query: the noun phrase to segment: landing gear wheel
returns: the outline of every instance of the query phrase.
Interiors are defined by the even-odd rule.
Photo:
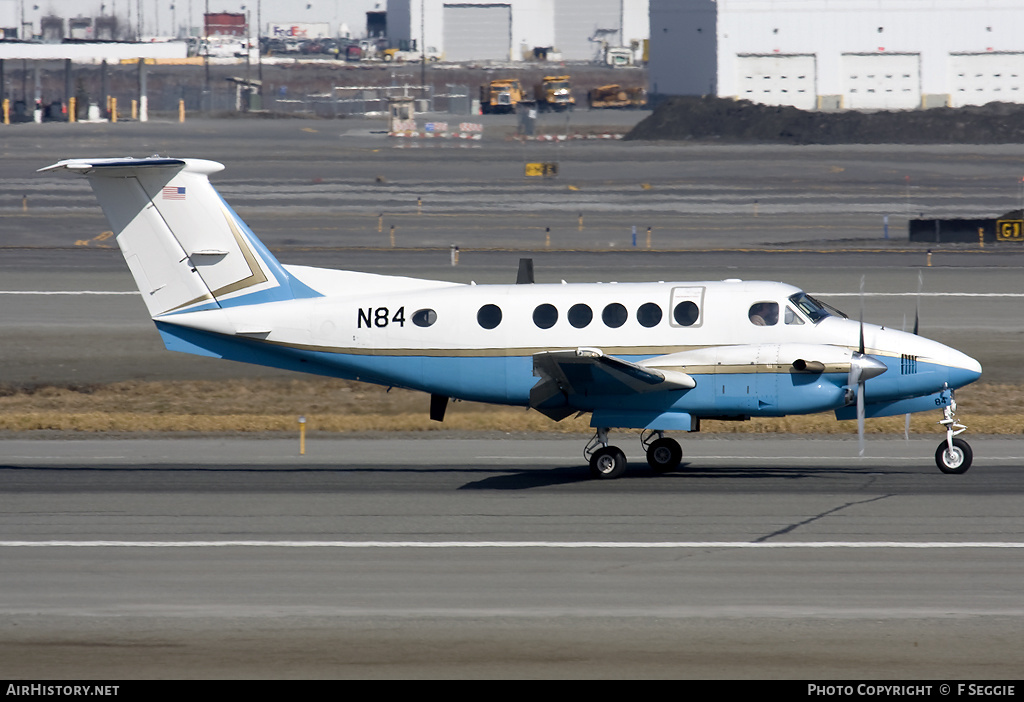
[[[648,463],[652,469],[658,472],[667,472],[675,470],[680,464],[682,456],[682,450],[678,442],[668,437],[655,440],[648,446],[646,454]]]
[[[624,453],[615,446],[606,446],[594,452],[590,460],[590,467],[592,475],[599,479],[614,479],[619,477],[624,473],[627,463]]]
[[[955,437],[952,441],[952,450],[950,450],[947,441],[940,442],[935,455],[936,463],[941,472],[948,474],[961,474],[966,472],[971,466],[973,458],[973,452],[967,441]]]

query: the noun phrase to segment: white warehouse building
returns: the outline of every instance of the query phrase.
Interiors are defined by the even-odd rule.
[[[763,104],[794,106],[803,109],[908,109],[986,104],[995,101],[1024,103],[1024,0],[650,0],[649,88],[652,96],[705,95],[746,99]]]
[[[649,30],[648,0],[506,0],[502,2],[487,2],[435,0],[387,0],[388,34],[392,44],[416,42],[416,46],[435,49],[443,54],[446,61],[517,61],[533,58],[535,49],[548,49],[567,61],[589,61],[598,59],[603,45],[613,47],[634,47],[639,59]]]

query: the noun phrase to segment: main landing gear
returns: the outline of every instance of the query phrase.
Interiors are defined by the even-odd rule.
[[[967,441],[956,437],[967,429],[966,425],[960,424],[955,418],[957,402],[952,398],[950,405],[943,410],[944,418],[938,422],[946,428],[946,438],[937,448],[935,455],[936,464],[943,473],[952,474],[962,474],[970,468],[973,460],[973,452]]]
[[[625,454],[618,448],[608,444],[608,428],[598,428],[594,436],[584,449],[584,455],[589,462],[591,473],[597,479],[612,479],[620,477],[625,472],[627,465]],[[678,467],[682,458],[682,450],[678,442],[665,436],[662,431],[645,431],[641,436],[641,443],[645,450],[648,463],[652,469],[658,472],[670,472]]]

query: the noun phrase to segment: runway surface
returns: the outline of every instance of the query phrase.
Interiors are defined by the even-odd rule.
[[[636,436],[623,433],[620,445],[634,461],[625,479],[590,481],[580,454],[586,437],[311,437],[306,456],[297,456],[297,439],[231,438],[60,440],[7,436],[0,443],[0,676],[10,679],[544,677],[1012,679],[1019,675],[1024,529],[1020,440],[973,437],[976,465],[962,477],[941,475],[931,459],[939,438],[869,441],[867,458],[857,458],[856,440],[776,437],[684,439],[685,467],[669,476],[646,471]],[[382,136],[380,123],[292,121],[196,121],[183,125],[22,125],[7,132],[0,148],[0,365],[5,385],[36,385],[267,374],[264,370],[165,352],[85,183],[32,172],[63,157],[160,154],[221,159],[229,168],[214,179],[226,199],[285,262],[477,282],[512,282],[519,257],[534,257],[538,281],[758,278],[791,282],[857,315],[861,275],[867,320],[907,329],[920,308],[922,333],[981,359],[987,381],[1021,383],[1020,251],[1010,246],[929,248],[904,241],[909,216],[994,216],[1019,206],[1021,147],[727,147],[599,142],[524,145],[487,132],[480,144],[397,143]],[[540,182],[524,178],[524,163],[557,159],[559,177]]]
[[[580,458],[581,438],[462,440],[314,439],[303,457],[295,440],[5,441],[0,481],[2,524],[0,675],[10,678],[281,677],[451,677],[1012,678],[1019,670],[1024,534],[1019,505],[1024,482],[1019,441],[986,440],[976,446],[985,459],[965,476],[942,476],[931,463],[932,441],[871,440],[868,458],[856,459],[856,442],[830,439],[686,440],[686,465],[677,473],[657,477],[635,461],[627,478],[609,482],[590,480]],[[622,446],[636,458],[640,448],[623,437]]]

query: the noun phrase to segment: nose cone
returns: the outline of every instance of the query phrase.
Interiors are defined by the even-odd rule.
[[[949,348],[949,356],[946,363],[948,370],[948,382],[951,388],[959,388],[980,379],[982,372],[982,366],[977,360],[963,353]]]

